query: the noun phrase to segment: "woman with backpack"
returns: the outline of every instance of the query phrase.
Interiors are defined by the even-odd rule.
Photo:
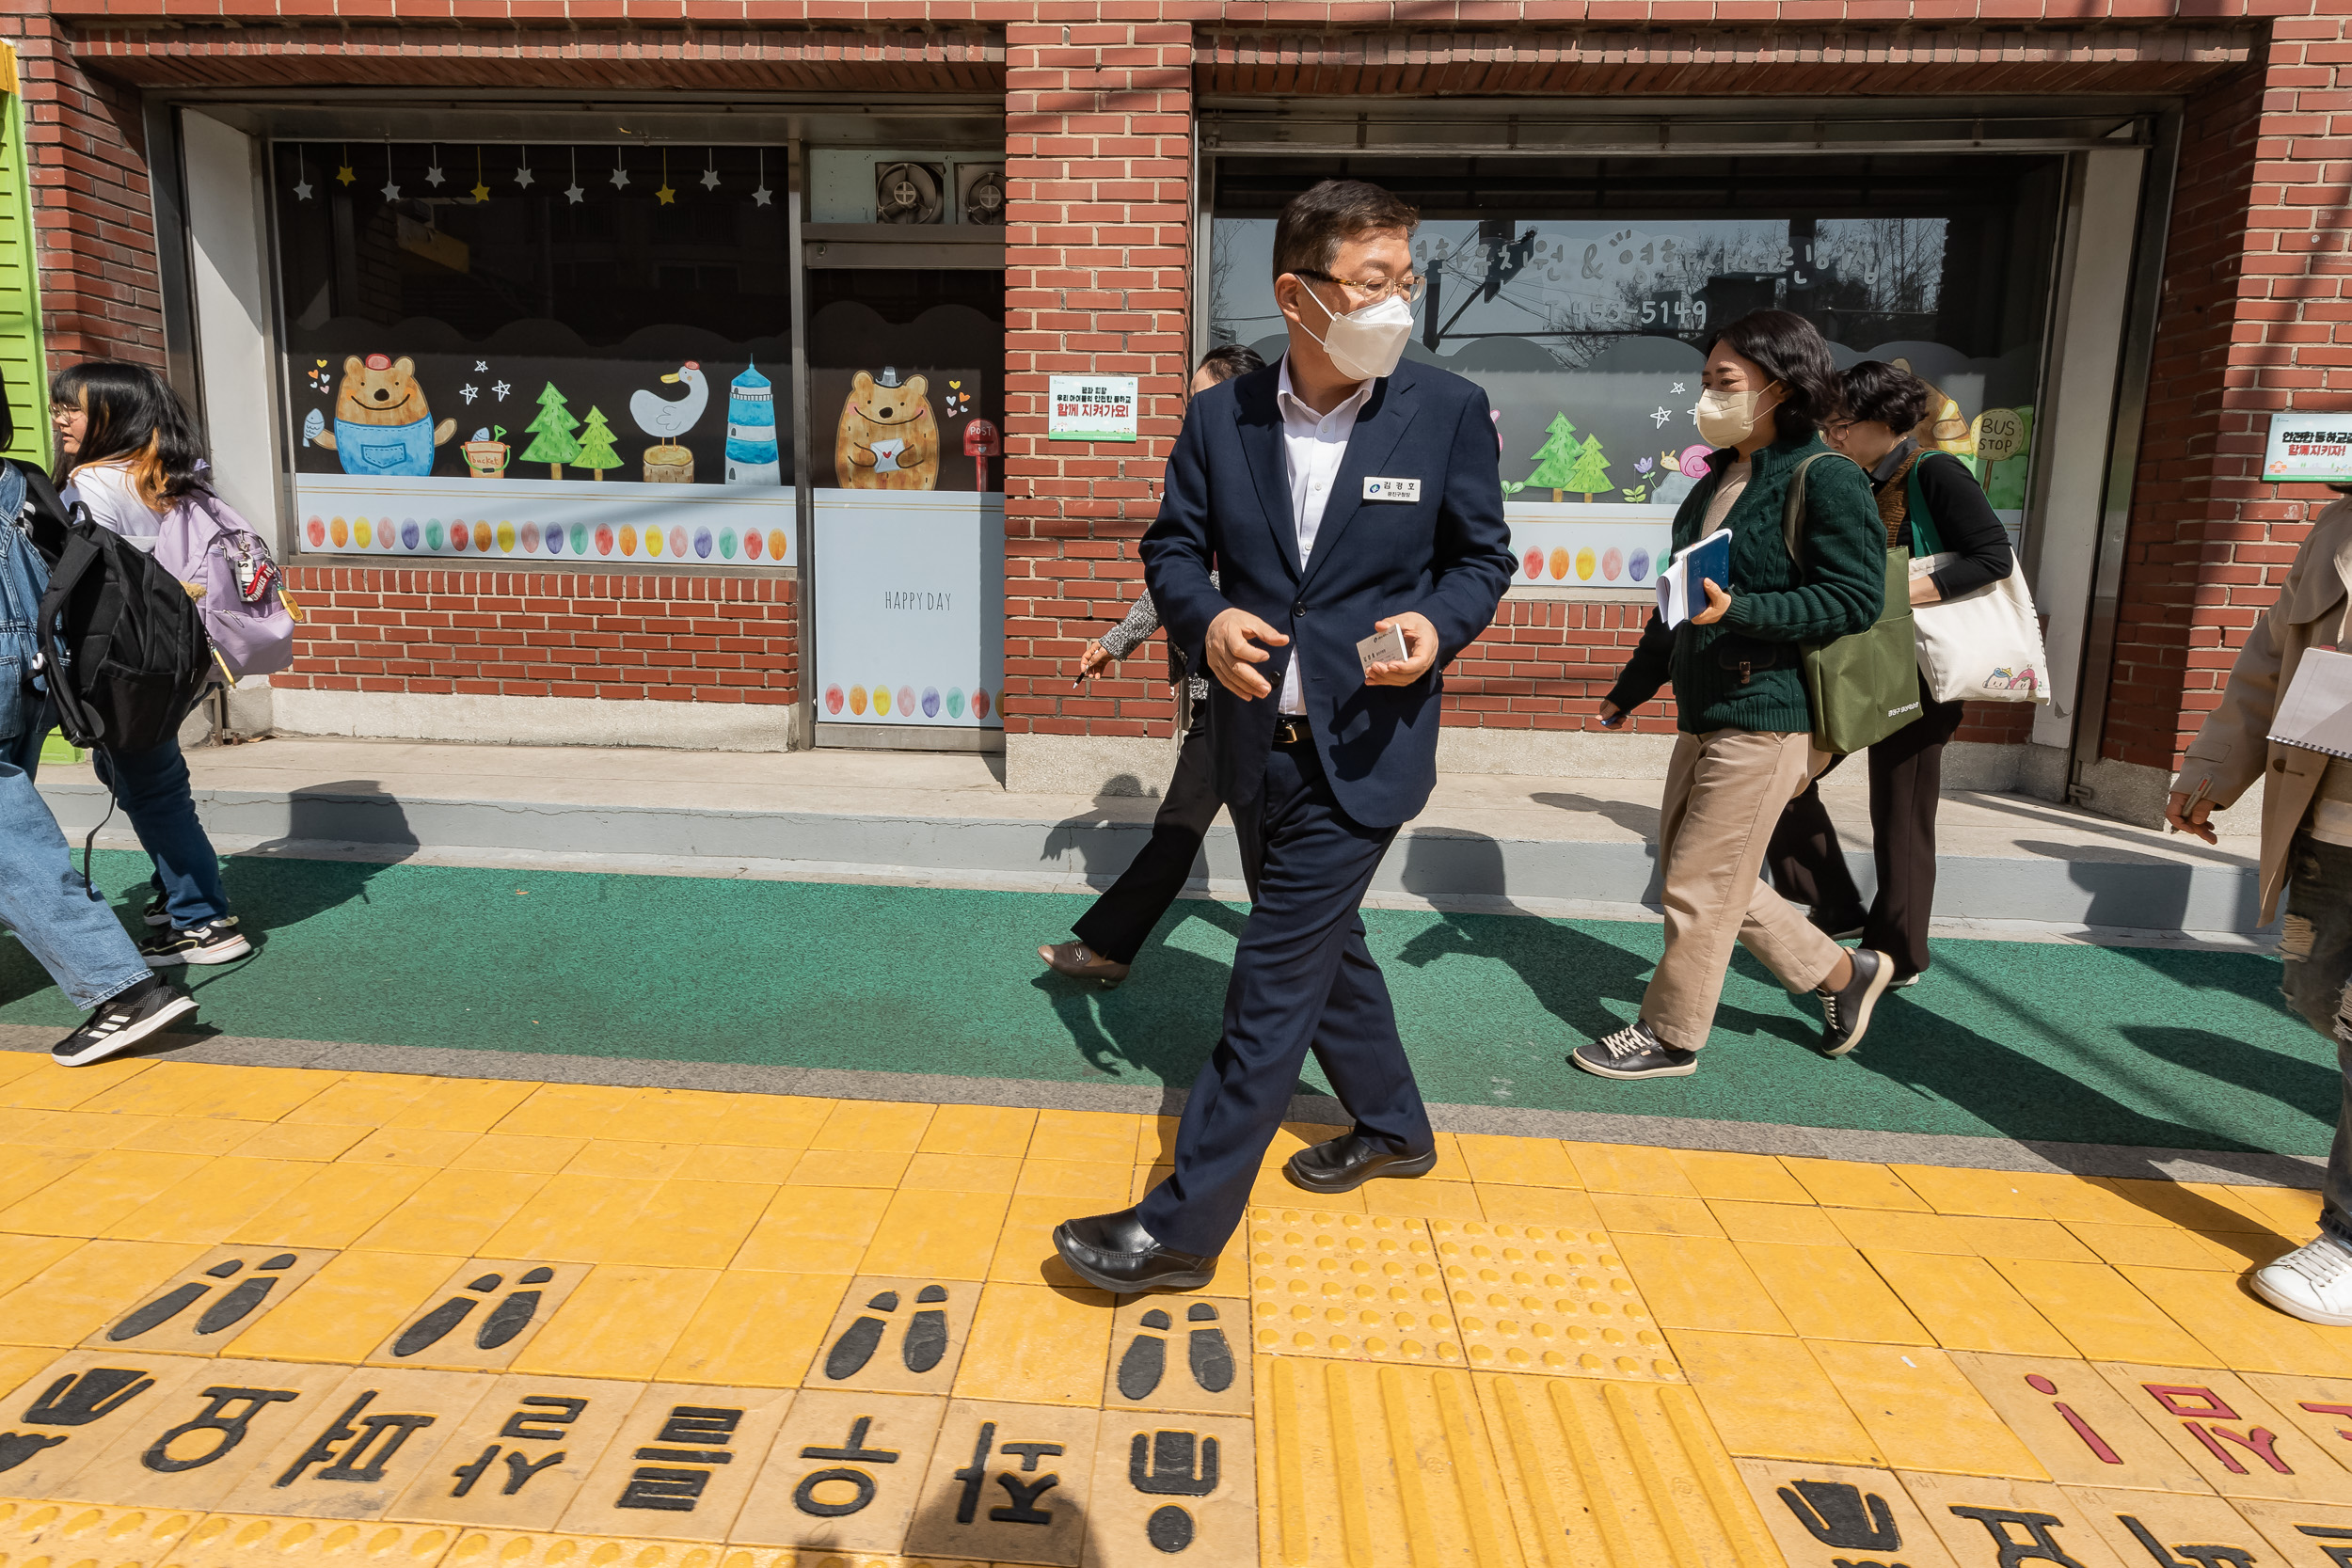
[[[1679,733],[1661,801],[1658,856],[1663,889],[1664,949],[1634,1022],[1569,1054],[1576,1068],[1612,1079],[1690,1075],[1708,1038],[1735,940],[1744,942],[1791,991],[1814,990],[1824,1009],[1820,1053],[1840,1056],[1859,1044],[1893,970],[1888,958],[1866,948],[1848,954],[1760,879],[1772,827],[1820,765],[1800,649],[1867,630],[1879,621],[1885,594],[1886,547],[1865,475],[1824,445],[1817,426],[1838,407],[1836,376],[1827,345],[1811,324],[1787,310],[1756,310],[1721,329],[1708,346],[1696,418],[1700,435],[1718,450],[1675,517],[1672,541],[1679,552],[1719,530],[1730,531],[1728,584],[1704,579],[1706,607],[1674,627],[1655,613],[1599,715],[1610,729],[1671,680]],[[1800,485],[1801,519],[1793,546],[1784,530],[1792,485]]]
[[[1920,718],[1867,749],[1869,801],[1877,875],[1877,895],[1864,907],[1816,783],[1789,803],[1771,842],[1767,859],[1776,890],[1791,901],[1810,906],[1813,924],[1835,937],[1860,936],[1864,946],[1890,955],[1896,967],[1889,987],[1911,986],[1929,966],[1928,932],[1936,879],[1935,827],[1940,798],[1941,756],[1963,719],[1963,702],[1938,702],[1921,673]],[[1863,361],[1842,373],[1843,412],[1826,426],[1830,442],[1867,471],[1889,549],[1907,545],[1915,562],[1948,551],[1953,559],[1909,580],[1913,606],[1941,603],[2010,576],[2015,561],[2006,532],[1972,472],[1954,455],[1920,446],[1911,433],[1930,412],[1931,388],[1910,372],[1878,361]]]
[[[66,838],[34,783],[40,752],[52,721],[48,697],[29,678],[38,644],[35,612],[48,582],[47,566],[20,522],[26,506],[27,481],[14,461],[0,461],[0,926],[11,930],[73,1005],[90,1017],[52,1049],[53,1061],[71,1068],[106,1059],[144,1040],[197,1009],[197,1001],[147,964],[107,904],[78,874]]]
[[[209,494],[202,447],[186,410],[164,378],[145,366],[99,358],[72,367],[54,383],[52,409],[69,504],[78,503],[91,520],[150,551],[175,508],[199,502]],[[138,946],[151,968],[228,962],[252,950],[229,906],[216,855],[196,814],[188,770],[175,736],[143,751],[123,753],[102,749],[92,754],[100,778],[110,786],[155,865],[154,893],[143,916],[157,930]]]

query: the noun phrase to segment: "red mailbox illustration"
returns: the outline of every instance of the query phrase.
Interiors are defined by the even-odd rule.
[[[988,490],[988,459],[1001,454],[1001,441],[997,427],[991,421],[981,419],[974,419],[965,425],[962,436],[964,455],[975,459],[977,473],[977,489],[983,492]]]

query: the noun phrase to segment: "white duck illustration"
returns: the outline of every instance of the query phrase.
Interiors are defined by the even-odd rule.
[[[697,362],[688,360],[675,372],[660,377],[664,384],[682,383],[689,388],[689,395],[677,401],[665,401],[649,388],[633,392],[630,404],[631,416],[643,431],[660,440],[670,441],[691,430],[704,414],[708,398],[708,388]]]

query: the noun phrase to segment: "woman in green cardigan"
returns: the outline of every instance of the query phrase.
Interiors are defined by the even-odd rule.
[[[1743,942],[1791,991],[1815,990],[1825,1012],[1820,1053],[1840,1056],[1859,1043],[1894,970],[1886,957],[1866,949],[1848,954],[1759,877],[1768,841],[1784,809],[1828,759],[1813,749],[1801,649],[1869,628],[1883,610],[1886,540],[1866,476],[1851,461],[1832,454],[1805,471],[1805,519],[1793,561],[1783,531],[1787,490],[1805,458],[1830,451],[1817,426],[1837,409],[1837,379],[1826,343],[1808,322],[1786,310],[1757,310],[1724,327],[1709,345],[1696,417],[1702,436],[1719,449],[1674,520],[1677,551],[1723,527],[1732,531],[1729,584],[1705,581],[1708,607],[1671,629],[1655,615],[1599,714],[1612,729],[1671,679],[1680,729],[1664,789],[1659,840],[1666,945],[1633,1024],[1574,1051],[1568,1060],[1584,1070],[1617,1080],[1688,1075],[1708,1036],[1734,941]]]

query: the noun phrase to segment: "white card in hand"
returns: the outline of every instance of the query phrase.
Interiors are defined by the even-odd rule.
[[[1375,662],[1405,662],[1407,655],[1401,629],[1392,625],[1388,630],[1359,641],[1357,645],[1361,664],[1367,673]]]

